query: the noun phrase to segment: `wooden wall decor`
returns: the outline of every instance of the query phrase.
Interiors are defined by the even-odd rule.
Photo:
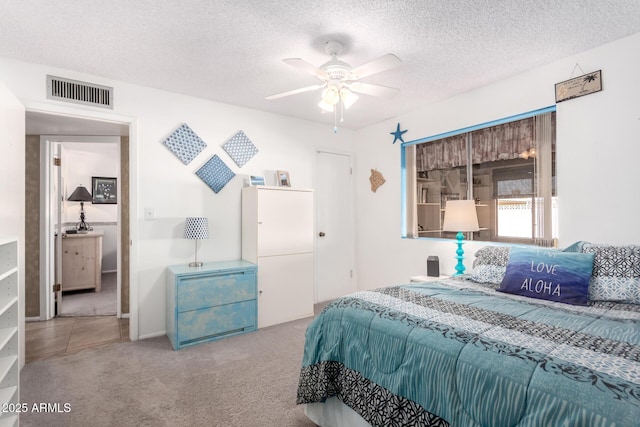
[[[371,184],[371,191],[375,193],[379,187],[383,185],[385,182],[385,180],[383,176],[380,172],[375,169],[371,169],[371,174],[369,179]]]

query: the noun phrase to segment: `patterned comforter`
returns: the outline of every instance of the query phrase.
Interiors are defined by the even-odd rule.
[[[355,293],[333,301],[308,327],[298,391],[297,403],[321,402],[334,395],[374,426],[612,426],[640,426],[640,305],[605,302],[585,307],[549,302],[496,292],[493,288],[462,279],[447,279],[439,282],[405,285]]]

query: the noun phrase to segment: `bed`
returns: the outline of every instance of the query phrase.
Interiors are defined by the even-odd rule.
[[[308,326],[296,403],[306,404],[305,412],[317,425],[439,426],[638,426],[640,414],[640,300],[636,301],[640,287],[640,247],[631,247],[632,258],[627,251],[617,254],[626,267],[620,279],[620,265],[610,267],[611,257],[600,245],[586,259],[591,263],[586,284],[571,290],[587,295],[586,302],[561,302],[548,298],[554,293],[569,295],[568,278],[558,274],[566,264],[555,259],[545,264],[550,277],[562,283],[563,289],[548,285],[549,295],[525,296],[517,293],[535,291],[539,273],[533,263],[527,274],[536,276],[528,283],[513,275],[517,258],[514,249],[499,262],[494,252],[488,265],[474,264],[473,274],[433,282],[393,286],[351,294],[331,302]],[[623,296],[607,291],[604,297],[596,295],[596,290],[613,284],[622,286]],[[592,247],[581,245],[576,253],[587,254]],[[512,284],[513,292],[505,291],[507,284]],[[611,281],[611,268],[618,279]],[[576,267],[569,261],[571,275]]]

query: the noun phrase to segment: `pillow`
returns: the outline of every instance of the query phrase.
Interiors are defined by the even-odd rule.
[[[582,248],[582,252],[595,255],[593,273],[590,286],[590,299],[597,301],[613,301],[640,304],[640,246],[630,245],[618,246],[599,244],[585,244]]]
[[[488,245],[476,251],[472,270],[470,273],[470,279],[479,283],[489,283],[498,285],[502,282],[505,272],[509,257],[510,246],[498,246]]]
[[[589,242],[581,241],[576,241],[576,242],[567,247],[563,249],[563,252],[582,252],[582,248],[583,248],[585,244],[589,244]]]
[[[593,268],[594,254],[567,252],[542,248],[527,248],[513,247],[510,252],[509,260],[504,278],[498,291],[540,299],[576,305],[588,305],[589,284]]]

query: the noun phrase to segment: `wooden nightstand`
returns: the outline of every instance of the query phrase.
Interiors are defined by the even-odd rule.
[[[102,258],[102,243],[103,231],[92,232],[82,234],[62,234],[62,291],[85,289],[93,289],[97,292],[101,292]]]
[[[169,266],[167,275],[166,328],[168,337],[175,350],[197,344],[257,330],[257,293],[256,266],[249,262],[238,260],[210,263],[206,263],[201,267],[190,267],[186,265]]]
[[[440,275],[439,277],[435,277],[423,275],[416,275],[418,276],[414,276],[410,277],[410,282],[414,283],[427,282],[436,281],[448,278],[449,276]]]

